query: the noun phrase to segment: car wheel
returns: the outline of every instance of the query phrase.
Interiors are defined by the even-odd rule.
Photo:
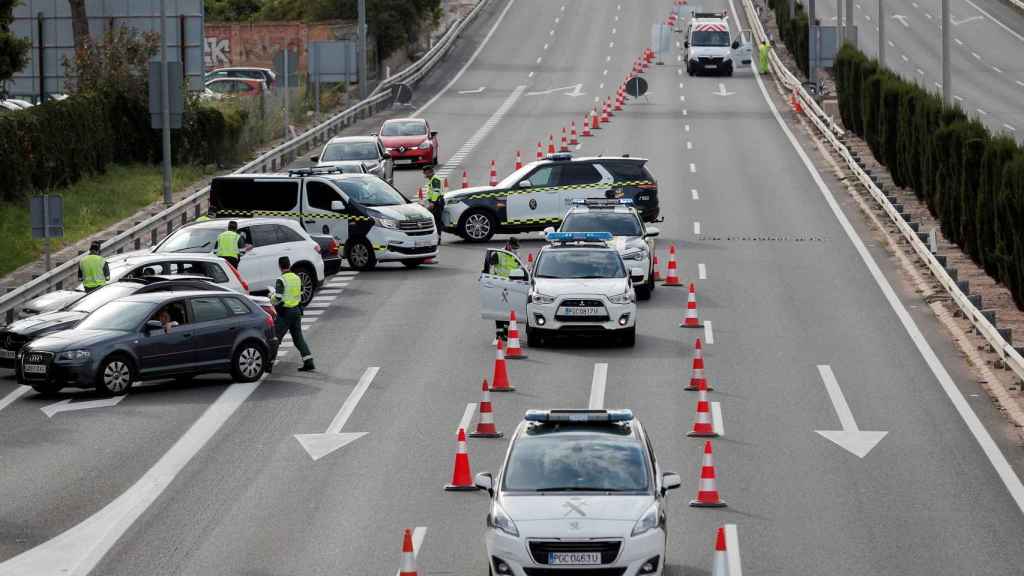
[[[294,273],[300,278],[302,288],[301,295],[301,304],[305,307],[313,298],[315,293],[316,279],[313,271],[308,266],[300,265],[293,269]]]
[[[44,396],[50,396],[58,393],[63,387],[59,385],[51,383],[33,383],[31,385],[34,390],[40,394]]]
[[[426,263],[427,259],[416,259],[414,260],[403,260],[402,263],[405,267],[410,268],[416,268],[425,263]]]
[[[459,235],[471,242],[485,242],[491,239],[496,231],[496,218],[490,213],[483,210],[474,210],[465,215],[462,219],[459,225]]]
[[[134,369],[130,361],[123,355],[116,354],[109,357],[102,363],[98,372],[95,386],[98,392],[109,395],[122,395],[128,392],[134,381]]]
[[[625,347],[634,347],[636,340],[636,328],[637,327],[633,326],[622,331],[622,335],[620,336],[620,340],[621,344]]]
[[[689,76],[693,76],[695,74],[694,73],[693,69],[689,63],[690,62],[687,62],[686,67],[686,71]]]
[[[651,289],[650,284],[646,283],[641,286],[637,286],[635,289],[638,300],[643,300],[645,301],[651,299]]]
[[[376,265],[376,258],[372,247],[369,242],[363,239],[350,242],[346,244],[345,255],[350,267],[361,271],[372,270]]]
[[[253,382],[260,378],[266,369],[266,354],[262,345],[253,340],[249,340],[242,343],[235,352],[232,362],[232,375],[235,381],[244,383],[249,382]]]
[[[527,343],[531,348],[541,348],[545,346],[545,341],[544,337],[540,331],[528,326],[526,327]]]

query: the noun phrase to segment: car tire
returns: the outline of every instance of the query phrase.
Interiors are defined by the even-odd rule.
[[[315,295],[316,287],[316,278],[315,273],[311,267],[305,264],[300,264],[293,267],[293,271],[300,279],[302,284],[301,301],[301,305],[305,306],[312,300]]]
[[[268,356],[263,345],[254,340],[247,340],[239,345],[232,357],[231,372],[235,382],[247,383],[256,381],[263,375],[267,368]]]
[[[121,354],[113,354],[102,362],[96,376],[95,388],[101,394],[113,396],[126,394],[132,386],[135,380],[135,368],[129,358]]]
[[[635,287],[637,299],[645,301],[650,299],[652,295],[652,290],[649,283],[646,283],[643,285]]]
[[[51,383],[34,383],[30,385],[38,394],[45,396],[51,396],[60,392],[63,388],[62,386]]]
[[[377,263],[374,251],[372,246],[366,239],[359,239],[346,243],[345,252],[345,257],[350,267],[361,271],[365,271],[373,269]]]
[[[689,62],[687,62],[686,67],[686,71],[689,76],[694,76],[694,71],[692,67]]]
[[[620,342],[622,346],[627,347],[634,347],[636,342],[636,327],[634,326],[623,330],[620,338]]]
[[[530,348],[540,348],[544,347],[546,343],[543,335],[540,331],[529,326],[526,327],[527,343]]]
[[[458,226],[458,234],[467,241],[477,243],[489,241],[496,233],[497,221],[493,214],[485,210],[479,209],[468,211],[461,219]]]

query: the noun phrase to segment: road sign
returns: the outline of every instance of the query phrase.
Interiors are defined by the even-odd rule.
[[[168,87],[170,110],[170,124],[172,129],[180,129],[182,125],[182,119],[184,104],[182,81],[182,67],[180,62],[171,61],[167,63],[168,69]],[[151,61],[149,68],[149,93],[148,102],[152,128],[159,130],[163,128],[161,107],[162,103],[161,94],[162,78],[159,61]]]
[[[626,86],[626,92],[632,97],[636,98],[644,95],[648,89],[648,84],[646,80],[639,76],[634,76],[627,81]]]
[[[393,105],[398,105],[405,106],[410,104],[413,94],[411,87],[407,84],[399,83],[391,86],[391,92]]]
[[[299,68],[299,61],[298,52],[291,49],[277,51],[273,57],[273,69],[277,73],[281,86],[295,88],[299,86],[299,78],[297,73]],[[287,60],[284,58],[287,54]]]
[[[63,201],[62,196],[56,195],[31,196],[30,217],[33,239],[54,238],[63,237]]]

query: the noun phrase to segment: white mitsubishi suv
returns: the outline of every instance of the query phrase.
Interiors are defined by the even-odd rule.
[[[485,472],[477,475],[474,484],[491,495],[484,539],[491,573],[500,576],[535,576],[596,574],[621,576],[662,575],[666,559],[666,492],[681,485],[677,473],[662,472],[643,429],[630,410],[530,410],[515,431],[502,468],[497,477]]]

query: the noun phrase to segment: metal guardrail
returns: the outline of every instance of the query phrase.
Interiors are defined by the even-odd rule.
[[[1018,8],[1024,10],[1024,1],[1018,0],[1009,0],[1009,2]]]
[[[803,87],[799,79],[790,72],[772,49],[770,56],[772,69],[784,84],[800,99],[804,113],[847,164],[848,168],[900,231],[918,257],[927,267],[967,318],[990,345],[1007,366],[1024,382],[1024,358],[1000,333],[997,329],[970,300],[960,287],[889,199],[857,162],[840,138],[846,132],[832,118],[825,114]],[[751,0],[743,0],[748,19],[752,23],[760,41],[767,37],[754,8]]]
[[[259,173],[276,172],[310,150],[321,146],[337,133],[359,120],[370,116],[391,105],[391,95],[383,89],[397,82],[416,83],[448,52],[457,37],[490,0],[480,0],[470,13],[447,31],[433,48],[406,69],[382,82],[370,96],[292,139],[287,141],[238,168],[233,173]],[[157,214],[122,231],[102,244],[102,253],[109,256],[142,249],[156,244],[159,239],[204,213],[207,207],[209,187],[207,186],[183,199]],[[79,255],[7,293],[0,296],[0,325],[12,323],[25,303],[50,291],[70,288],[79,284],[78,271]]]

